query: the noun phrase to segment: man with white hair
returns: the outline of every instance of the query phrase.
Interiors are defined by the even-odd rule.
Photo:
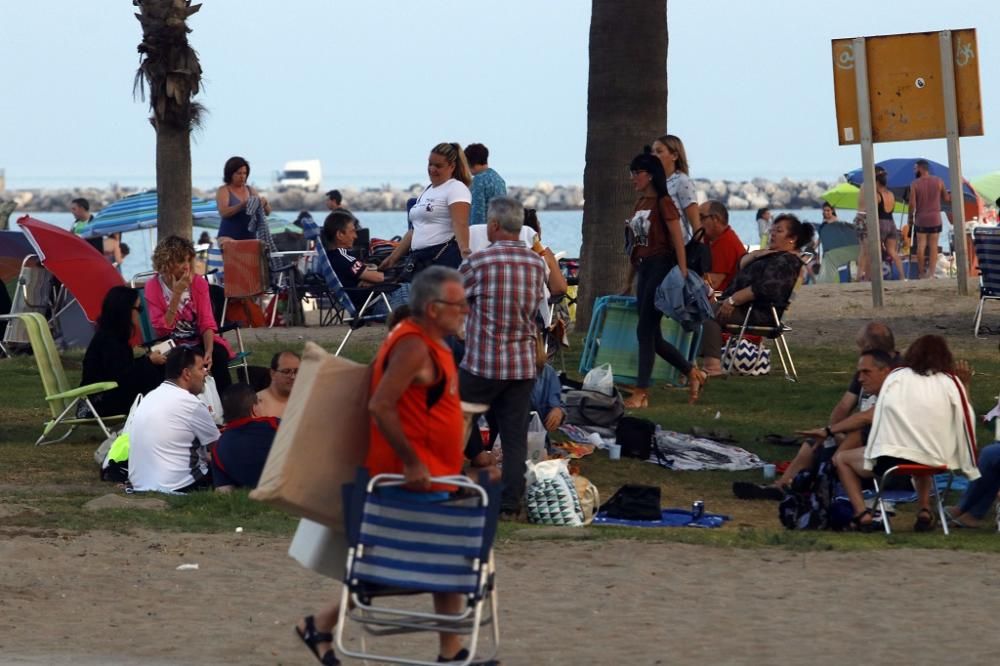
[[[462,401],[489,404],[499,431],[503,453],[501,516],[509,518],[518,515],[525,485],[524,478],[531,393],[536,375],[536,348],[539,326],[535,318],[539,302],[544,298],[545,262],[519,238],[524,218],[523,205],[509,197],[496,197],[489,202],[487,214],[487,235],[491,244],[484,250],[474,253],[460,267],[470,308],[466,326],[466,347],[459,374]],[[473,459],[476,446],[482,447],[479,433],[474,429],[465,455]]]

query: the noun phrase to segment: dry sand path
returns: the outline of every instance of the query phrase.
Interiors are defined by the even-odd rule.
[[[993,664],[1000,649],[1000,638],[991,630],[968,633],[970,620],[990,616],[1000,590],[1000,557],[942,550],[910,550],[852,553],[745,550],[627,541],[519,541],[501,544],[498,550],[503,660],[507,664],[835,664],[942,663]],[[327,599],[334,586],[286,557],[287,540],[246,535],[192,535],[139,532],[130,537],[97,532],[80,535],[3,534],[0,543],[0,664],[311,664],[312,657],[292,634],[292,622]],[[175,571],[179,563],[199,563],[198,571]],[[422,641],[417,653],[433,654],[434,644]]]

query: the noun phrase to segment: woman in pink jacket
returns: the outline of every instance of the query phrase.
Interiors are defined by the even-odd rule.
[[[169,236],[158,243],[153,254],[153,266],[157,273],[145,286],[145,295],[151,324],[157,337],[168,336],[180,345],[202,349],[206,363],[220,394],[232,383],[228,368],[232,352],[225,340],[217,333],[217,324],[212,311],[208,283],[203,276],[194,273],[193,264],[196,255],[193,244],[190,240],[177,236]]]

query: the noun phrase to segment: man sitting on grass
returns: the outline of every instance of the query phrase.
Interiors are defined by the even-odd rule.
[[[196,396],[203,391],[207,369],[203,355],[191,348],[180,346],[168,351],[165,364],[165,381],[157,388],[146,395],[137,408],[130,427],[130,448],[128,466],[129,482],[135,491],[186,492],[210,487],[211,481],[207,448],[219,439],[219,432],[206,406]]]
[[[257,416],[282,418],[300,365],[300,356],[293,351],[282,351],[277,353],[272,357],[270,367],[270,383],[267,388],[257,393]]]
[[[233,384],[224,391],[222,398],[223,412],[226,425],[222,435],[212,451],[212,479],[216,492],[227,493],[238,487],[252,488],[256,487],[273,442],[279,422],[276,417],[259,415],[259,404],[257,395],[248,384]]]
[[[771,485],[759,485],[747,482],[734,482],[732,491],[739,499],[765,499],[779,501],[784,497],[784,488],[788,488],[800,471],[811,468],[816,464],[821,447],[814,440],[808,440],[803,443],[784,473]],[[847,420],[855,409],[860,413],[865,412],[874,405],[875,396],[862,386],[859,369],[853,376],[849,386],[831,413],[829,420],[830,428],[838,446],[842,443],[854,422]],[[856,340],[857,349],[863,354],[867,351],[881,351],[891,359],[891,368],[899,366],[899,355],[895,348],[894,335],[887,325],[881,322],[870,322],[858,332]],[[828,437],[825,427],[812,431],[800,432],[823,440]],[[866,425],[870,425],[872,413],[867,413],[863,418]]]

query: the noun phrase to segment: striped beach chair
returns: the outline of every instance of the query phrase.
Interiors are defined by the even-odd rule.
[[[356,481],[344,488],[345,524],[349,548],[336,637],[337,650],[343,655],[382,662],[433,666],[437,662],[403,656],[379,654],[362,647],[354,651],[345,642],[346,624],[358,625],[369,637],[421,632],[445,632],[468,636],[467,656],[453,663],[467,664],[488,662],[495,656],[499,642],[498,613],[492,545],[496,531],[500,493],[498,484],[477,484],[462,476],[435,478],[433,482],[463,489],[469,496],[437,502],[415,501],[392,491],[404,482],[401,475],[379,475],[368,480],[367,470],[360,470]],[[443,614],[390,605],[398,597],[430,592],[461,594],[468,602],[459,614]],[[492,630],[488,653],[478,654],[480,629],[488,625]]]
[[[980,297],[976,311],[974,323],[974,337],[978,338],[979,334],[984,306],[987,300],[1000,300],[1000,227],[978,226],[973,233],[973,242],[980,269]]]
[[[336,273],[325,251],[325,242],[316,223],[310,218],[301,220],[305,239],[316,242],[316,253],[313,259],[313,272],[306,275],[306,290],[317,296],[321,309],[324,302],[330,302],[337,313],[326,317],[320,312],[321,324],[347,322],[350,326],[335,353],[338,356],[355,330],[369,323],[382,323],[393,308],[387,296],[402,286],[392,282],[369,287],[349,288],[344,287]],[[365,296],[365,300],[359,309],[351,298],[351,294],[360,294]],[[317,293],[317,286],[323,291]]]

